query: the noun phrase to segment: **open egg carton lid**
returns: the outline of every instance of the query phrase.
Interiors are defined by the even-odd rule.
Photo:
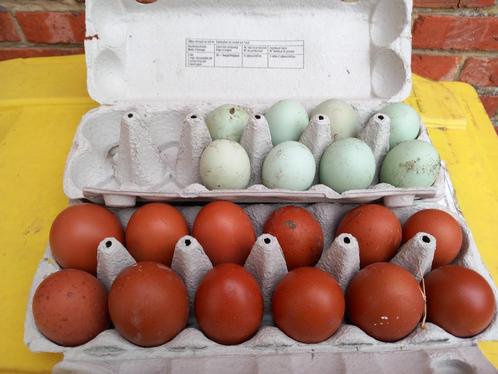
[[[64,181],[65,194],[71,199],[85,198],[112,206],[132,206],[138,200],[161,200],[165,201],[226,199],[241,202],[367,202],[385,197],[387,206],[409,205],[416,198],[435,197],[439,187],[401,188],[381,184],[362,190],[347,191],[341,194],[316,183],[309,191],[271,190],[258,183],[252,183],[244,190],[209,190],[191,177],[186,184],[178,174],[175,162],[182,145],[180,139],[184,120],[189,113],[204,115],[219,105],[229,103],[241,105],[255,112],[262,112],[279,100],[289,98],[297,99],[309,110],[325,99],[342,99],[353,104],[363,125],[387,102],[398,102],[407,98],[411,89],[411,0],[385,0],[353,1],[330,0],[252,1],[248,4],[240,0],[158,1],[146,4],[133,0],[88,0],[86,4],[87,37],[85,43],[88,74],[88,92],[103,106],[89,113],[83,118],[68,159]],[[152,145],[157,148],[158,155],[145,160],[148,166],[138,171],[143,181],[115,181],[116,166],[113,160],[119,146],[121,118],[126,112],[144,107],[150,118],[143,123],[149,130]],[[162,163],[162,169],[150,161],[154,157]],[[129,133],[143,140],[147,135]],[[194,163],[186,166],[194,171],[198,166]]]
[[[325,364],[337,371],[348,373],[378,372],[395,373],[402,371],[408,373],[431,372],[492,373],[497,372],[480,352],[477,341],[498,339],[498,322],[496,315],[488,328],[477,336],[465,339],[455,337],[433,324],[420,325],[406,338],[394,343],[384,343],[371,338],[358,328],[346,323],[327,341],[317,344],[304,344],[294,341],[273,325],[269,314],[272,291],[276,284],[288,271],[277,238],[262,232],[264,223],[270,214],[282,204],[258,204],[244,206],[259,236],[245,264],[246,269],[253,274],[261,286],[265,302],[265,316],[262,327],[252,339],[239,345],[225,346],[213,342],[201,333],[192,318],[188,327],[171,341],[159,347],[149,348],[138,347],[125,340],[113,329],[104,331],[91,341],[79,347],[61,347],[45,338],[37,329],[33,319],[32,300],[36,288],[45,277],[59,269],[48,248],[34,278],[26,314],[24,339],[30,350],[37,352],[64,352],[64,359],[57,368],[85,373],[133,372],[139,364],[142,373],[156,372],[166,368],[173,372],[188,368],[187,372],[213,372],[226,364],[240,372],[271,372],[300,371],[310,367],[311,372],[320,372]],[[342,234],[334,239],[333,234],[342,216],[356,205],[320,203],[307,206],[321,224],[324,232],[325,251],[317,265],[334,276],[345,290],[351,278],[359,269],[358,243],[351,234]],[[498,292],[493,280],[483,264],[471,233],[453,201],[448,198],[436,201],[425,201],[414,206],[392,209],[403,224],[416,211],[427,208],[444,209],[460,221],[464,237],[462,249],[455,263],[474,270],[481,274],[491,286],[497,300]],[[184,280],[188,288],[192,317],[193,312],[192,303],[196,288],[204,274],[213,267],[196,238],[186,236],[177,242],[172,267]],[[420,232],[402,247],[392,261],[406,268],[418,279],[430,269],[436,243],[434,237]],[[123,246],[112,237],[102,241],[99,247],[97,275],[107,288],[122,267],[135,262]],[[191,228],[200,206],[180,206],[181,211]],[[115,210],[125,227],[135,208]],[[290,361],[283,364],[281,355],[286,355]],[[451,192],[451,184],[445,187]]]

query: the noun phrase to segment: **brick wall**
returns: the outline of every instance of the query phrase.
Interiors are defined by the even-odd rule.
[[[498,127],[498,0],[414,0],[413,41],[414,52],[413,59],[413,70],[420,75],[439,80],[461,80],[472,84],[477,88],[488,113]],[[84,38],[84,0],[0,0],[0,60],[21,57],[42,56],[83,53],[82,45]]]

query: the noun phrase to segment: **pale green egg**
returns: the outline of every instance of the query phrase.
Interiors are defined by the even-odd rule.
[[[332,139],[338,140],[356,136],[360,128],[360,124],[358,115],[355,109],[349,104],[341,100],[331,99],[320,103],[312,112],[312,116],[319,114],[324,114],[329,116],[332,135]]]
[[[363,189],[369,187],[373,180],[376,170],[376,165],[373,153],[369,146],[364,142],[355,138],[348,138],[334,142],[327,148],[322,156],[319,167],[320,175],[320,182],[328,186],[338,193],[358,189]]]
[[[273,105],[265,114],[265,116],[269,126],[273,145],[277,145],[287,141],[297,141],[309,123],[309,118],[306,110],[300,103],[293,100],[282,100]]]
[[[245,128],[249,119],[249,113],[243,108],[236,105],[226,104],[215,109],[206,116],[206,124],[209,130],[212,140],[223,139],[227,139],[239,142]]]
[[[301,143],[293,141],[288,141],[275,146],[268,154],[263,162],[262,173],[262,181],[265,186],[272,189],[285,189],[297,191],[304,191],[311,187],[315,176],[316,166],[313,155],[309,149]]]
[[[200,164],[200,174],[203,184],[209,189],[245,189],[249,183],[251,170],[250,169],[250,161],[247,153],[243,147],[238,143],[230,140],[222,139],[214,141],[207,146],[201,155]]]
[[[381,112],[387,115],[391,119],[390,130],[390,148],[393,148],[400,143],[404,141],[416,139],[419,134],[421,121],[419,114],[409,105],[402,103],[393,103],[382,109]]]
[[[394,147],[386,156],[383,162],[380,175],[381,182],[387,183],[397,187],[407,188],[410,187],[428,187],[433,185],[440,171],[440,158],[438,153],[434,147],[429,143],[419,140],[409,140],[401,143]]]

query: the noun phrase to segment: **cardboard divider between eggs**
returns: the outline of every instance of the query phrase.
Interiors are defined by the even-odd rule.
[[[346,320],[337,332],[326,341],[318,344],[305,344],[294,341],[271,323],[271,297],[274,286],[288,273],[278,240],[272,236],[261,232],[264,223],[271,213],[284,204],[259,204],[243,206],[255,226],[258,237],[244,266],[260,284],[265,303],[265,316],[260,330],[250,340],[235,346],[224,346],[211,341],[197,329],[193,315],[193,297],[202,277],[213,267],[196,238],[185,236],[177,242],[172,267],[184,280],[188,289],[191,316],[189,326],[171,341],[161,346],[152,348],[140,348],[125,340],[113,329],[104,331],[91,341],[81,346],[72,348],[62,347],[46,339],[36,328],[31,308],[33,295],[40,282],[51,273],[60,270],[48,248],[34,278],[26,314],[24,341],[32,352],[64,352],[67,357],[80,360],[104,359],[125,359],[163,357],[182,357],[235,354],[257,354],[276,351],[286,353],[306,352],[312,350],[318,352],[409,350],[426,349],[430,347],[449,347],[475,345],[477,341],[498,339],[498,323],[496,314],[490,326],[482,333],[467,340],[455,337],[433,324],[419,325],[416,330],[407,337],[395,343],[383,343],[369,336]],[[321,224],[324,234],[324,251],[316,266],[333,275],[344,291],[359,267],[359,255],[357,240],[351,234],[343,234],[334,239],[333,235],[340,220],[354,205],[320,203],[307,206]],[[498,301],[498,290],[481,260],[471,234],[463,219],[456,211],[437,204],[427,202],[415,206],[393,209],[402,223],[418,210],[429,208],[445,209],[459,220],[464,234],[464,242],[460,254],[454,262],[479,272],[490,284]],[[429,234],[419,233],[402,246],[392,262],[404,267],[420,280],[430,269],[435,248],[435,239]],[[123,245],[111,237],[102,241],[98,249],[98,277],[108,288],[121,269],[135,262]],[[191,228],[200,206],[180,206],[180,210]],[[117,209],[116,213],[125,227],[134,209]]]
[[[64,191],[70,199],[87,198],[95,202],[118,207],[134,206],[138,199],[142,201],[166,201],[185,200],[200,201],[224,199],[245,203],[272,202],[282,201],[308,203],[319,202],[367,202],[383,198],[388,207],[412,205],[415,198],[431,198],[440,195],[442,183],[447,176],[444,166],[440,168],[439,175],[433,186],[425,187],[397,188],[385,183],[378,183],[378,176],[382,162],[389,148],[389,117],[376,111],[374,107],[362,113],[362,123],[366,124],[357,136],[369,145],[375,157],[377,168],[373,184],[366,189],[350,190],[341,194],[318,181],[318,165],[323,152],[333,140],[329,125],[330,119],[325,115],[318,114],[311,117],[309,124],[299,140],[311,150],[317,166],[313,185],[306,191],[297,191],[268,188],[262,184],[261,172],[264,159],[273,147],[268,124],[259,107],[248,109],[251,115],[240,142],[248,154],[251,163],[250,182],[246,189],[210,190],[202,184],[199,168],[202,153],[212,140],[204,120],[209,107],[185,115],[178,111],[153,111],[143,108],[130,111],[116,111],[110,108],[98,109],[85,117],[77,132],[73,146],[68,158],[64,179]],[[430,142],[422,123],[418,139]]]

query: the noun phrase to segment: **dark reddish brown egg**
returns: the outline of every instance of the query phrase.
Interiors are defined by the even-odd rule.
[[[267,220],[264,226],[264,232],[272,235],[276,237],[282,249],[289,270],[305,266],[314,266],[320,258],[323,250],[323,232],[320,224],[313,215],[304,208],[293,206],[285,206],[274,211]]]
[[[84,271],[73,269],[65,269],[50,275],[40,283],[34,295],[32,307],[35,323],[41,333],[50,340],[62,346],[78,346],[91,340],[108,327],[109,321],[107,307],[107,294],[101,283],[92,275]]]
[[[95,275],[97,264],[97,248],[99,243],[104,239],[108,237],[114,237],[124,244],[124,236],[123,229],[117,217],[107,209],[101,206],[93,204],[81,204],[71,206],[62,211],[55,219],[51,227],[49,240],[52,253],[55,259],[62,268],[72,268],[86,271]]]
[[[276,286],[272,299],[272,312],[275,323],[282,331],[295,340],[305,343],[319,343],[331,337],[341,325],[344,316],[345,306],[344,295],[341,288],[333,277],[321,269],[309,267],[302,267],[292,271]]]
[[[249,217],[242,208],[232,202],[224,201],[217,201],[208,204],[201,209],[196,218],[193,227],[193,236],[199,241],[208,257],[214,265],[225,263],[234,263],[243,265],[249,254],[256,240],[255,232]]]
[[[425,278],[425,285],[427,301],[427,320],[439,326],[453,335],[464,338],[474,336],[485,330],[492,321],[495,311],[495,299],[492,289],[484,278],[473,270],[454,265],[446,265],[431,271]]]
[[[350,211],[341,221],[336,231],[336,236],[344,233],[348,233],[352,235],[358,240],[360,252],[360,266],[363,267],[376,262],[388,261],[396,254],[401,242],[402,236],[402,230],[401,223],[391,210],[380,205],[374,204],[362,205]]]
[[[135,211],[129,221],[126,231],[126,239],[127,249],[137,262],[144,261],[150,261],[163,263],[167,266],[171,265],[175,247],[178,240],[182,237],[189,234],[188,226],[186,220],[178,210],[169,204],[159,203],[151,203],[143,206]]]
[[[423,315],[424,309],[424,298],[420,287],[415,277],[402,267],[388,263],[376,263],[367,266],[355,275],[349,286],[346,294],[347,314],[352,323],[360,328],[368,334],[378,340],[388,342],[395,342],[409,335],[416,327]]]
[[[145,347],[159,346],[169,341],[185,328],[188,318],[188,296],[186,287],[182,280],[174,271],[162,264],[153,262],[140,262],[123,270],[115,280],[109,293],[109,310],[112,321],[116,329],[124,338],[137,345]]]
[[[263,315],[263,298],[258,284],[251,274],[239,265],[226,263],[219,265],[206,274],[196,292],[195,299],[195,315],[200,328],[207,337],[221,344],[230,345],[239,344],[249,339],[258,331]]]
[[[410,217],[403,226],[403,243],[407,241],[420,232],[425,232],[430,234],[436,238],[436,248],[433,261],[432,268],[436,268],[440,266],[450,264],[458,255],[462,246],[463,238],[462,230],[457,220],[447,212],[436,209],[427,209],[418,212]]]

